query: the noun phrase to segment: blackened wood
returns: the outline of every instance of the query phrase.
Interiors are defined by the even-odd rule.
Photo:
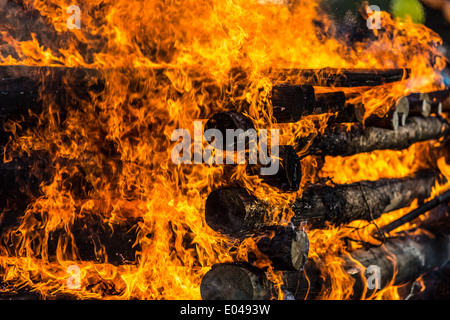
[[[255,130],[254,124],[250,118],[240,113],[232,111],[224,112],[216,113],[209,119],[205,125],[205,131],[210,129],[214,129],[219,130],[222,135],[223,139],[223,149],[231,150],[235,150],[237,145],[236,137],[232,140],[228,141],[226,137],[227,137],[227,130],[242,130],[242,132],[246,132],[251,129]],[[246,145],[248,145],[248,141],[246,141]]]
[[[345,87],[377,86],[389,83],[401,81],[409,78],[411,73],[410,69],[351,69],[325,68],[323,69],[280,69],[271,71],[271,76],[279,81],[285,81],[294,79],[304,85],[321,86]]]
[[[427,202],[403,216],[395,220],[383,227],[378,230],[378,232],[386,236],[392,231],[403,225],[412,221],[421,215],[442,204],[450,202],[450,191],[446,191],[440,195],[435,197],[431,200]]]
[[[305,231],[301,229],[297,229],[292,226],[288,226],[284,227],[269,228],[263,233],[255,236],[258,249],[270,259],[273,267],[277,270],[302,270],[308,259],[309,245],[309,240]]]
[[[432,112],[438,114],[442,112],[450,112],[450,88],[446,89],[432,92],[429,92],[425,94],[426,98],[430,101],[431,107]]]
[[[346,104],[343,109],[339,111],[328,119],[328,124],[343,123],[349,123],[362,122],[364,119],[365,109],[363,105],[361,104],[355,105],[357,104]]]
[[[279,123],[290,123],[299,121],[302,116],[311,114],[313,112],[315,104],[315,99],[314,88],[311,86],[303,86],[279,85],[273,87],[271,99],[273,116]]]
[[[275,285],[268,280],[263,270],[254,267],[245,263],[225,263],[214,265],[205,275],[202,279],[200,290],[201,296],[203,300],[265,300],[278,298],[278,291]],[[317,269],[313,264],[307,264],[304,271],[286,271],[282,272],[282,277],[283,281],[282,290],[291,293],[296,300],[311,299],[316,298],[323,286],[323,282]],[[306,274],[309,274],[311,279],[307,278]]]
[[[399,126],[403,126],[406,124],[406,120],[409,114],[409,102],[406,97],[402,97],[396,102],[395,106],[391,107],[387,113],[383,117],[373,114],[368,117],[364,122],[366,126],[371,126],[385,128],[394,130],[398,130]]]
[[[302,197],[289,204],[294,214],[291,220],[293,225],[298,226],[305,222],[314,228],[320,228],[330,223],[336,225],[344,224],[356,220],[373,220],[388,212],[408,206],[415,199],[422,201],[429,197],[437,177],[437,172],[427,170],[419,172],[412,177],[401,179],[382,179],[375,181],[365,181],[350,184],[330,186],[313,186],[308,188],[303,192]],[[277,209],[271,207],[264,201],[251,196],[244,188],[225,188],[212,191],[207,198],[205,206],[205,218],[208,225],[215,230],[230,235],[240,234],[264,228],[271,224],[273,217]]]
[[[100,215],[94,213],[76,217],[70,227],[70,233],[63,227],[59,228],[44,235],[43,232],[47,233],[46,229],[37,229],[37,225],[30,225],[34,222],[42,220],[42,217],[35,216],[37,220],[27,215],[10,211],[2,214],[4,220],[0,228],[2,246],[10,256],[21,256],[25,254],[29,256],[31,251],[35,258],[43,258],[43,248],[47,248],[48,259],[56,259],[58,246],[63,246],[67,258],[83,261],[90,261],[100,263],[110,263],[116,265],[136,263],[136,253],[140,250],[140,246],[137,242],[137,235],[143,218],[135,217],[124,218],[119,222],[111,221]],[[28,241],[27,249],[21,248],[18,242]],[[23,232],[23,227],[34,232]],[[41,243],[42,240],[47,240],[46,244]],[[25,219],[20,220],[21,216]]]
[[[341,111],[344,109],[346,102],[346,98],[345,93],[341,91],[336,91],[338,92],[318,93],[316,95],[316,103],[314,111],[314,114],[333,113]]]
[[[255,165],[247,164],[247,173],[250,175],[259,175],[262,180],[269,185],[284,191],[298,191],[301,181],[302,176],[300,159],[292,146],[286,146],[279,146],[278,167],[275,174],[270,174],[262,175],[261,172],[262,167],[270,167],[271,164],[267,165]]]
[[[426,233],[417,232],[410,234],[405,233],[398,237],[389,239],[383,246],[366,249],[359,249],[350,253],[351,260],[347,255],[341,255],[343,271],[349,275],[348,281],[353,281],[351,299],[358,299],[366,298],[391,284],[398,285],[414,280],[425,273],[446,263],[450,258],[450,237],[447,233],[430,235]],[[277,298],[276,286],[269,281],[263,270],[255,268],[248,264],[237,264],[229,263],[216,265],[203,277],[200,289],[202,298],[206,300],[232,300],[236,299],[255,300]],[[281,287],[292,294],[296,300],[313,299],[319,299],[331,285],[330,277],[334,276],[326,271],[327,265],[309,260],[303,271],[288,271],[280,272],[283,283]]]
[[[410,108],[409,113],[412,116],[422,116],[426,117],[430,116],[431,112],[431,102],[430,100],[425,94],[421,93],[413,93],[407,96]]]
[[[20,66],[0,66],[0,102],[1,100],[0,115],[1,118],[9,118],[27,114],[28,110],[38,114],[42,111],[41,99],[44,94],[52,95],[61,102],[66,102],[78,99],[88,99],[91,93],[99,93],[103,91],[105,87],[105,79],[103,75],[100,71],[93,69],[58,67],[42,67]]]
[[[348,156],[360,153],[389,149],[394,150],[400,150],[405,149],[417,142],[439,139],[449,133],[449,125],[442,119],[438,117],[430,117],[426,118],[416,117],[409,117],[404,127],[399,127],[397,131],[384,128],[372,127],[364,127],[364,125],[359,123],[354,124],[349,128],[345,125],[340,125],[328,126],[322,135],[303,138],[298,139],[296,150],[300,151],[306,148],[309,155],[313,155]]]
[[[367,289],[366,297],[377,291],[377,289],[383,289],[391,283],[394,285],[399,285],[414,280],[423,274],[445,263],[450,257],[450,238],[448,234],[423,234],[419,232],[411,235],[406,234],[400,235],[396,238],[391,238],[382,246],[365,250],[361,249],[351,253],[351,257],[362,265],[363,268],[351,262],[347,264],[346,271],[355,278],[355,282],[353,286],[353,298],[358,299],[362,297],[365,290]],[[371,266],[378,267],[379,283],[375,282],[376,276],[369,282],[370,286],[367,286],[369,277],[376,273],[367,273],[367,268]]]

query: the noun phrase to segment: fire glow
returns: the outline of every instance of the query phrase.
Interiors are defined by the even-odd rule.
[[[279,286],[278,298],[284,298],[279,275],[251,238],[241,242],[214,231],[205,223],[205,199],[214,189],[238,182],[256,197],[263,199],[282,212],[273,216],[273,224],[286,224],[294,213],[287,206],[312,183],[348,183],[386,178],[404,178],[429,165],[432,157],[441,172],[450,180],[450,168],[442,155],[433,151],[442,141],[420,142],[402,151],[386,150],[341,157],[326,156],[322,167],[317,157],[308,156],[308,148],[299,151],[303,175],[299,191],[286,193],[267,185],[260,177],[247,174],[244,166],[234,166],[227,182],[223,177],[226,169],[220,165],[196,164],[175,164],[170,159],[175,143],[171,138],[175,130],[189,127],[196,121],[209,119],[214,113],[237,108],[255,123],[256,129],[278,128],[282,145],[294,145],[298,139],[317,135],[325,130],[330,114],[308,116],[295,123],[277,124],[265,105],[269,105],[272,86],[282,84],[302,84],[302,76],[278,74],[281,69],[362,68],[370,69],[407,68],[411,70],[410,79],[367,89],[349,102],[365,106],[364,119],[373,114],[383,116],[394,101],[413,92],[428,92],[444,88],[441,73],[446,61],[438,49],[440,37],[422,25],[393,20],[387,13],[381,12],[381,30],[373,30],[369,40],[350,44],[320,7],[319,0],[293,1],[288,4],[250,0],[182,0],[169,2],[157,0],[84,0],[77,3],[81,10],[81,28],[67,29],[69,0],[24,0],[22,5],[7,5],[6,21],[0,21],[0,65],[98,69],[106,79],[104,91],[94,92],[63,113],[63,106],[44,94],[42,111],[29,115],[37,120],[38,126],[29,128],[20,121],[6,121],[4,127],[12,136],[4,146],[3,163],[34,154],[44,159],[51,175],[37,184],[38,195],[30,200],[16,225],[3,236],[0,247],[0,281],[9,293],[27,289],[49,299],[63,294],[82,299],[200,299],[201,280],[214,264],[248,259],[249,252],[256,256],[256,266],[266,268],[271,281]],[[408,207],[385,214],[372,223],[355,220],[345,227],[330,226],[308,230],[310,259],[321,262],[324,271],[331,279],[331,286],[322,294],[321,299],[347,299],[351,297],[354,280],[344,270],[342,256],[362,245],[356,242],[345,243],[344,238],[354,237],[354,226],[365,231],[358,235],[367,242],[376,225],[381,227],[418,206],[416,200]],[[108,255],[107,242],[96,245],[93,260],[84,259],[75,243],[74,226],[89,230],[90,221],[125,234],[130,252],[125,258]],[[366,299],[397,299],[399,286],[389,285]],[[68,267],[79,266],[81,285],[75,289],[67,287]],[[2,210],[0,222],[16,214],[7,204]],[[436,183],[432,196],[448,189],[448,183]],[[31,15],[30,25],[9,23]],[[353,88],[346,88],[346,94],[353,94]],[[318,92],[334,89],[318,87]]]

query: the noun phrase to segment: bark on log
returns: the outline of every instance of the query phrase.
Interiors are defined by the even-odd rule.
[[[214,265],[205,275],[202,280],[200,288],[201,296],[203,300],[265,300],[277,298],[277,289],[274,284],[268,280],[263,270],[254,267],[245,263],[225,263]],[[323,286],[323,282],[317,269],[314,264],[308,263],[303,271],[283,271],[282,276],[284,284],[282,287],[283,291],[288,292],[293,295],[295,299],[299,300],[316,298]],[[306,278],[308,273],[310,279]]]
[[[346,185],[326,186],[314,186],[307,189],[303,192],[302,196],[289,205],[294,214],[291,221],[294,226],[299,226],[306,221],[312,228],[320,228],[329,223],[336,225],[344,224],[356,220],[373,220],[388,212],[408,206],[414,199],[425,200],[429,196],[437,178],[437,173],[433,171],[421,171],[411,178],[397,179],[381,179],[377,181],[365,181]],[[209,194],[205,206],[205,218],[208,225],[215,230],[231,236],[262,229],[270,225],[276,209],[268,206],[265,202],[250,195],[244,188],[225,188],[215,190]]]
[[[404,235],[388,240],[383,246],[369,249],[360,249],[350,253],[351,259],[346,256],[340,257],[344,260],[343,269],[354,281],[351,299],[359,299],[368,297],[378,290],[384,288],[391,283],[397,285],[414,280],[426,272],[442,265],[450,259],[450,236],[446,233],[429,236],[423,233]],[[200,288],[202,299],[209,300],[231,300],[236,299],[259,300],[277,298],[276,294],[275,285],[268,280],[263,270],[254,268],[247,264],[220,264],[212,267],[202,280]],[[309,261],[304,271],[288,272],[282,272],[283,290],[290,292],[296,300],[313,299],[319,298],[326,288],[330,287],[330,275],[316,263]],[[380,282],[371,281],[374,279]],[[370,265],[374,269],[369,269]]]
[[[302,152],[306,147],[309,155],[349,156],[361,153],[387,149],[398,150],[406,149],[416,142],[431,140],[436,140],[448,134],[450,126],[442,119],[437,117],[430,117],[426,118],[416,117],[410,117],[406,122],[405,126],[401,127],[396,131],[388,129],[375,127],[364,127],[361,123],[354,124],[349,130],[347,126],[341,125],[330,126],[326,128],[324,134],[314,137],[299,138],[295,149]]]
[[[398,130],[400,126],[404,126],[408,117],[409,113],[409,108],[410,108],[408,99],[406,97],[402,97],[396,102],[395,106],[391,107],[384,117],[380,117],[376,115],[372,115],[368,117],[365,121],[365,126],[371,126],[385,128],[393,130]]]
[[[292,146],[279,146],[279,164],[275,174],[271,174],[261,175],[261,169],[265,167],[267,170],[272,165],[271,163],[267,165],[255,165],[247,164],[247,174],[252,175],[258,175],[266,184],[284,191],[298,191],[301,181],[302,176],[300,159]]]
[[[271,261],[274,268],[278,270],[302,270],[306,263],[308,258],[309,246],[309,240],[306,232],[300,229],[297,229],[292,226],[288,226],[284,227],[268,228],[263,234],[253,235],[256,239],[256,244],[260,252],[266,255]]]
[[[280,81],[286,81],[295,79],[305,85],[320,86],[345,87],[377,86],[385,84],[404,80],[410,78],[411,69],[351,69],[326,68],[322,69],[284,69],[272,70],[270,73],[271,77]]]
[[[105,86],[105,81],[104,77],[100,71],[92,69],[80,68],[54,67],[7,66],[0,66],[0,97],[1,101],[0,118],[10,118],[19,115],[25,115],[30,108],[34,113],[39,113],[42,109],[42,105],[39,101],[43,94],[52,94],[59,99],[60,102],[66,102],[78,99],[88,99],[91,93],[99,93],[103,91]]]

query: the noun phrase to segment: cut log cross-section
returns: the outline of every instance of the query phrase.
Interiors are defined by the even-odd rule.
[[[400,150],[405,149],[418,142],[430,140],[437,140],[448,134],[450,126],[443,119],[436,117],[420,118],[422,117],[409,117],[404,127],[399,127],[397,131],[384,128],[372,127],[365,127],[359,123],[352,125],[350,129],[346,126],[342,125],[328,126],[322,134],[312,137],[301,138],[297,140],[296,150],[301,151],[307,150],[306,153],[310,155],[348,156],[371,151],[391,149],[392,150]]]

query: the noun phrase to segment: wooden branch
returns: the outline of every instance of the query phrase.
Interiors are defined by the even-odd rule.
[[[409,78],[411,71],[408,69],[349,69],[326,68],[322,69],[283,69],[273,70],[270,72],[270,76],[278,81],[289,81],[294,79],[305,85],[320,86],[345,87],[377,86],[389,83],[401,81]]]
[[[447,233],[428,236],[427,233],[420,233],[404,234],[396,238],[389,239],[383,246],[369,249],[360,249],[350,253],[351,259],[346,256],[341,256],[343,263],[342,268],[349,276],[349,281],[353,280],[351,299],[359,299],[367,297],[391,284],[397,285],[414,280],[426,272],[440,266],[450,259],[450,237]],[[225,300],[243,299],[250,300],[259,300],[277,298],[276,286],[268,280],[263,270],[255,268],[247,264],[219,264],[212,267],[202,280],[200,288],[202,298],[206,300],[220,299]],[[319,298],[331,284],[330,277],[334,276],[326,271],[327,266],[309,261],[304,271],[280,272],[283,281],[282,290],[291,293],[296,300],[313,299]],[[373,275],[379,282],[368,278]],[[374,267],[375,274],[369,267]]]
[[[443,136],[447,135],[450,127],[445,121],[440,118],[434,117],[423,118],[419,117],[410,117],[404,127],[399,127],[397,131],[384,128],[372,127],[365,127],[359,123],[352,125],[350,129],[344,125],[336,125],[327,127],[322,135],[298,139],[296,150],[301,151],[307,148],[307,154],[311,155],[348,156],[360,153],[389,149],[394,150],[400,150],[405,149],[417,142],[440,139]]]
[[[331,186],[313,186],[304,191],[301,198],[297,198],[289,207],[294,213],[291,221],[295,227],[305,222],[309,223],[312,228],[320,228],[329,223],[336,225],[344,224],[356,220],[373,220],[388,212],[408,206],[415,199],[424,200],[429,197],[438,174],[433,171],[420,171],[413,177],[401,179],[382,179],[375,181],[365,181],[351,184]],[[225,188],[215,190],[209,194],[205,206],[205,218],[208,225],[215,230],[230,235],[237,235],[255,230],[263,229],[271,224],[276,208],[269,207],[265,202],[250,195],[244,188]]]

